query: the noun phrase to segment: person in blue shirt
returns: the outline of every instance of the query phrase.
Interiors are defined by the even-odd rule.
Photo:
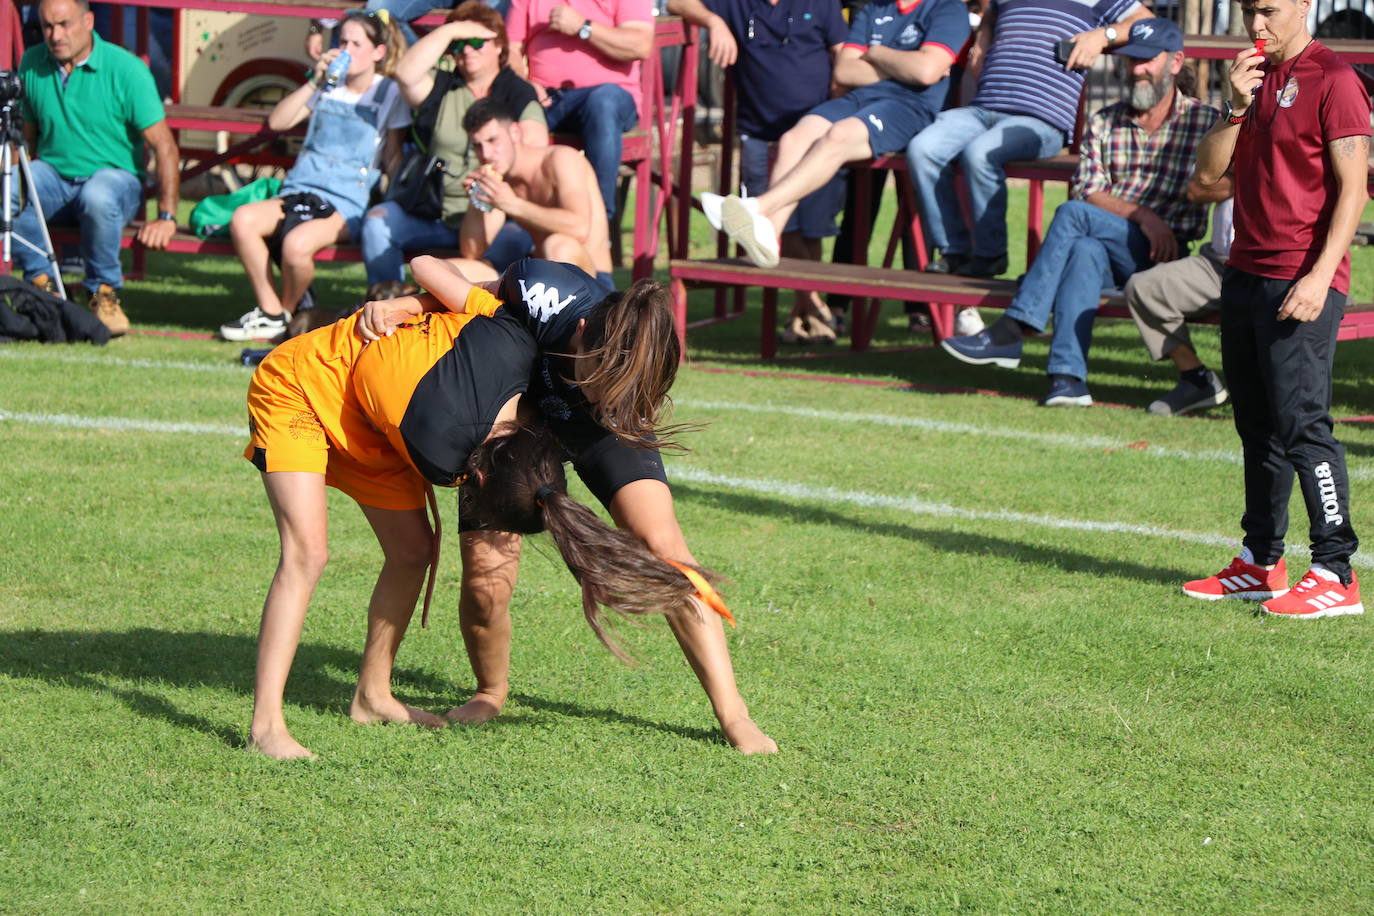
[[[838,0],[668,0],[668,11],[708,30],[708,57],[720,67],[733,67],[738,103],[736,130],[740,145],[740,182],[743,190],[757,195],[768,188],[771,155],[778,140],[806,114],[829,98],[833,65],[849,32]],[[837,176],[803,198],[783,229],[780,250],[788,256],[819,261],[822,239],[838,234],[834,218],[843,202],[843,181]],[[817,292],[799,290],[783,338],[786,342],[833,342],[835,335],[829,310]]]
[[[802,198],[826,184],[845,163],[900,151],[942,109],[949,84],[948,71],[969,36],[968,12],[963,0],[873,2],[854,15],[848,40],[841,51],[834,70],[834,81],[849,91],[814,108],[782,136],[772,180],[767,191],[755,198],[702,194],[703,209],[714,228],[722,229],[743,248],[751,261],[762,267],[775,267],[780,257],[779,235]]]

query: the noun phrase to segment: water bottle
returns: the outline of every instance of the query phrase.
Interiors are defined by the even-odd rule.
[[[342,50],[328,66],[325,76],[325,83],[327,87],[332,88],[345,79],[351,60],[351,56],[348,51]]]
[[[241,351],[240,358],[242,365],[251,367],[256,366],[271,352],[271,348],[246,348]]]
[[[493,204],[480,191],[479,187],[475,183],[468,188],[468,195],[472,206],[480,212],[484,213],[489,212],[493,209]],[[493,170],[488,166],[482,166],[480,171],[491,174]]]

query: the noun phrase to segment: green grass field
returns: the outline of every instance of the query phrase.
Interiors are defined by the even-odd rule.
[[[512,701],[494,724],[435,732],[354,724],[346,717],[379,553],[360,511],[332,494],[332,561],[315,599],[287,694],[287,721],[319,760],[279,764],[245,752],[258,610],[276,560],[276,536],[258,476],[242,458],[246,370],[234,344],[132,335],[105,348],[0,346],[0,820],[0,910],[11,912],[781,913],[1072,912],[1367,912],[1374,908],[1373,618],[1272,622],[1239,603],[1200,604],[1178,594],[1180,581],[1220,569],[1234,553],[1240,507],[1238,449],[1227,409],[1170,421],[1143,410],[1173,379],[1147,361],[1129,322],[1102,322],[1091,358],[1093,395],[1120,408],[1039,410],[1047,341],[1034,341],[1022,370],[975,370],[929,350],[849,354],[787,347],[783,364],[757,363],[757,310],[745,320],[697,330],[675,390],[678,419],[708,424],[670,465],[681,520],[699,559],[730,577],[733,661],[755,719],[782,747],[776,758],[742,758],[729,748],[662,620],[616,631],[641,664],[618,664],[582,623],[574,585],[547,540],[531,539],[516,597]],[[153,259],[162,280],[130,284],[124,300],[137,328],[207,331],[247,308],[245,279],[232,259]],[[397,695],[440,710],[464,699],[472,684],[457,627],[457,541],[448,541],[430,630],[413,629],[398,658]],[[1342,344],[1335,383],[1336,417],[1373,414],[1374,342]],[[1374,423],[1345,423],[1357,529],[1373,531]],[[359,296],[359,267],[322,269],[321,298],[339,306]],[[889,303],[877,343],[912,345],[899,309]],[[1215,329],[1195,334],[1205,360],[1218,360]],[[1369,251],[1357,252],[1359,282],[1374,280]],[[879,384],[830,384],[797,375],[840,377]],[[1025,398],[934,391],[976,387]],[[1294,539],[1302,544],[1302,504],[1294,500]],[[693,318],[711,309],[705,294],[693,299]]]

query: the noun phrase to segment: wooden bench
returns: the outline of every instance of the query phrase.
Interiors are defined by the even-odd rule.
[[[760,268],[743,258],[723,258],[708,260],[675,259],[670,264],[674,314],[684,352],[686,344],[686,287],[755,286],[762,288],[763,311],[760,341],[760,357],[771,360],[776,354],[777,302],[779,290],[808,289],[822,293],[854,296],[851,330],[854,350],[865,350],[873,337],[882,299],[939,304],[931,306],[935,339],[951,334],[954,309],[966,307],[1007,308],[1017,289],[1011,280],[971,278],[861,265],[835,264],[799,259],[782,259],[776,268]],[[1348,305],[1338,333],[1338,341],[1374,337],[1374,303]],[[1120,294],[1101,298],[1097,315],[1112,318],[1130,318],[1129,312]],[[1197,319],[1202,323],[1216,323],[1215,315]]]

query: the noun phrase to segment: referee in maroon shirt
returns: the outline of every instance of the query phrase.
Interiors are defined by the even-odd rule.
[[[1349,562],[1358,544],[1351,522],[1344,448],[1334,437],[1329,413],[1337,332],[1348,294],[1350,245],[1365,203],[1370,129],[1370,100],[1353,70],[1311,36],[1305,23],[1311,0],[1241,0],[1244,23],[1251,38],[1263,46],[1239,52],[1231,66],[1228,109],[1199,145],[1197,176],[1204,185],[1214,184],[1229,172],[1235,180],[1235,239],[1224,275],[1221,300],[1222,357],[1244,455],[1245,503],[1243,553],[1217,575],[1185,584],[1184,593],[1197,597],[1262,599],[1269,614],[1306,618],[1363,613],[1358,584]],[[1310,520],[1312,568],[1290,591],[1282,557],[1293,477],[1296,471]]]

